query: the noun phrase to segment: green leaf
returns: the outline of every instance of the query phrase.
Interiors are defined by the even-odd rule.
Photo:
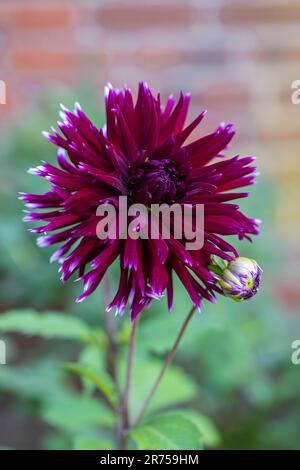
[[[79,358],[79,365],[90,368],[90,367],[95,368],[102,370],[105,369],[106,363],[105,353],[104,348],[99,347],[99,345],[91,343],[85,346],[80,353]],[[87,378],[82,377],[83,386],[86,393],[92,394],[96,386],[91,381],[86,379]]]
[[[23,398],[40,402],[44,402],[49,398],[54,399],[62,394],[66,390],[63,384],[65,374],[61,367],[59,367],[60,362],[49,355],[47,358],[39,358],[27,365],[9,366],[11,365],[1,366],[0,377],[0,388]]]
[[[197,428],[202,435],[203,443],[209,447],[215,447],[220,443],[221,439],[220,435],[216,427],[212,421],[208,417],[193,410],[188,410],[184,409],[182,412],[184,416],[191,420],[191,421]]]
[[[81,365],[86,366],[99,367],[104,368],[106,362],[105,353],[104,349],[99,347],[99,345],[95,344],[86,344],[88,345],[84,346],[80,353],[79,357],[79,361]]]
[[[92,398],[81,395],[77,395],[73,393],[69,393],[57,399],[48,401],[45,405],[42,411],[42,419],[49,424],[65,430],[76,430],[83,429],[90,426],[111,426],[114,424],[115,418],[114,414],[106,407],[98,401]]]
[[[75,317],[69,316],[55,312],[46,312],[40,313],[30,309],[24,310],[14,310],[4,313],[0,318],[0,333],[15,332],[30,335],[34,335],[41,336],[48,339],[54,338],[67,339],[71,339],[85,342],[91,340],[92,332],[87,324],[80,319]]]
[[[98,400],[87,396],[77,394],[73,391],[63,386],[64,374],[64,370],[60,367],[58,362],[49,357],[29,366],[5,366],[1,367],[0,380],[0,389],[6,390],[29,400],[33,400],[38,406],[37,410],[43,421],[65,431],[81,430],[89,426],[110,426],[114,425],[115,417],[111,410]]]
[[[84,437],[80,437],[75,439],[74,446],[74,450],[113,450],[116,448],[115,447],[113,442],[108,440],[102,439]]]
[[[202,435],[197,426],[193,423],[191,419],[180,412],[173,412],[158,416],[148,421],[143,425],[137,428],[133,429],[130,433],[131,438],[134,440],[139,450],[198,450],[202,448]]]
[[[172,364],[168,369],[155,394],[147,410],[148,413],[162,408],[174,404],[186,402],[194,398],[197,392],[197,387],[191,378],[186,375],[181,369]],[[162,365],[162,361],[149,357],[136,357],[134,363],[131,389],[130,408],[133,418],[139,410],[142,402],[144,401],[161,369]],[[126,360],[121,365],[121,377],[124,381],[125,374]]]
[[[93,383],[108,399],[114,407],[117,403],[117,396],[114,384],[111,378],[104,369],[97,368],[93,367],[90,365],[85,367],[79,364],[73,363],[67,363],[64,367],[73,372],[78,374],[82,377],[87,379]]]

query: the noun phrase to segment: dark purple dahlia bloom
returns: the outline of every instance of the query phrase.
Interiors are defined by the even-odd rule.
[[[61,278],[64,282],[77,272],[79,279],[83,281],[84,291],[76,301],[82,301],[97,288],[110,265],[117,259],[120,264],[120,279],[116,294],[107,309],[116,307],[117,313],[122,313],[129,304],[132,319],[136,318],[143,308],[167,291],[169,310],[172,306],[173,292],[172,274],[176,273],[187,291],[194,305],[200,308],[203,297],[214,302],[216,292],[223,293],[216,283],[216,277],[208,268],[213,254],[231,262],[238,254],[236,249],[223,239],[228,235],[236,235],[241,239],[257,233],[258,221],[245,216],[231,200],[247,197],[249,193],[232,191],[253,183],[255,176],[254,158],[236,156],[227,160],[223,154],[234,134],[233,125],[220,125],[216,131],[189,144],[184,143],[204,117],[204,112],[186,127],[185,123],[190,97],[181,93],[178,103],[170,96],[165,106],[161,105],[160,96],[154,97],[146,84],[140,83],[136,104],[128,87],[123,91],[107,87],[105,96],[106,104],[106,125],[99,129],[89,119],[77,103],[73,113],[62,106],[60,132],[43,133],[49,140],[59,147],[57,154],[58,167],[46,162],[29,172],[46,178],[52,185],[49,191],[40,195],[22,193],[21,198],[30,209],[47,209],[43,212],[28,212],[25,221],[44,221],[43,226],[31,230],[42,235],[38,240],[38,246],[61,244],[50,259],[61,261]],[[147,206],[153,203],[204,204],[204,244],[201,250],[189,252],[185,247],[185,240],[169,239],[99,239],[96,234],[96,228],[99,218],[95,213],[99,204],[108,202],[118,208],[119,195],[127,196],[130,203],[142,203]]]

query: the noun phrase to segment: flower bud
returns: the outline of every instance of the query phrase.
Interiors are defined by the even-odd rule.
[[[243,257],[238,257],[228,263],[227,267],[223,270],[220,276],[219,283],[225,296],[229,297],[238,302],[251,298],[258,292],[261,279],[262,270],[255,260]]]

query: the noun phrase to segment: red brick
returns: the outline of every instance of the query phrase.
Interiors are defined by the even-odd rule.
[[[295,22],[300,20],[300,6],[295,3],[282,2],[277,4],[274,2],[268,4],[261,2],[235,2],[233,1],[223,6],[220,14],[223,21],[230,24],[243,23],[254,23],[287,22]]]
[[[62,28],[57,30],[54,34],[50,31],[50,41],[49,38],[49,34],[45,34],[43,30],[39,29],[35,29],[31,30],[27,29],[18,29],[14,30],[9,42],[10,49],[17,52],[21,51],[42,50],[46,50],[59,51],[61,48],[66,49],[66,47],[71,48],[74,43],[74,36],[73,31],[71,31],[66,28]]]
[[[224,79],[219,80],[213,79],[210,84],[203,87],[201,92],[197,93],[193,93],[193,99],[206,104],[208,106],[212,103],[220,107],[226,105],[233,106],[238,105],[242,107],[247,105],[251,99],[251,83],[236,80]]]
[[[37,71],[42,70],[80,68],[84,66],[93,67],[96,65],[105,63],[107,59],[106,53],[100,51],[96,54],[81,54],[76,52],[60,51],[33,50],[29,51],[13,51],[9,57],[9,62],[12,66],[14,68],[18,70],[32,70]]]
[[[172,66],[181,64],[185,62],[185,57],[182,51],[174,49],[173,50],[160,48],[140,48],[137,52],[134,58],[137,64],[148,69],[150,68],[153,69],[159,68],[159,69]]]
[[[24,29],[31,28],[54,28],[65,27],[73,25],[76,15],[76,7],[71,3],[67,2],[48,2],[44,3],[31,1],[25,4],[14,1],[10,2],[6,1],[0,4],[0,24],[7,25],[13,28],[20,28]]]
[[[157,2],[150,4],[143,2],[138,3],[124,2],[117,3],[113,3],[104,5],[96,10],[95,17],[98,23],[105,27],[114,29],[127,28],[151,28],[165,26],[174,27],[191,24],[199,19],[199,10],[195,7],[187,2],[179,2],[168,4],[162,4],[162,2]]]
[[[80,58],[78,55],[71,53],[52,52],[37,51],[27,52],[13,52],[10,57],[10,62],[13,67],[19,70],[22,69],[42,69],[63,68],[67,68],[77,66],[80,64]]]
[[[265,46],[261,47],[259,51],[257,51],[253,57],[260,61],[264,63],[268,62],[271,63],[282,63],[283,66],[284,63],[293,62],[293,61],[298,62],[300,58],[300,45],[292,44],[287,47],[267,47]]]

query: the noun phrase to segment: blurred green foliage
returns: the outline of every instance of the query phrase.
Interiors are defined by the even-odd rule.
[[[48,262],[51,250],[37,248],[34,235],[28,232],[22,221],[22,204],[17,199],[17,191],[38,192],[46,187],[43,181],[26,173],[26,169],[42,160],[55,161],[55,149],[40,134],[56,121],[58,104],[64,95],[64,104],[71,106],[75,99],[66,88],[48,92],[41,100],[38,107],[25,115],[21,113],[3,132],[1,156],[0,207],[1,211],[0,254],[0,275],[1,297],[0,336],[7,343],[7,365],[0,367],[0,406],[3,425],[0,429],[1,448],[98,449],[114,449],[115,416],[110,407],[117,393],[106,369],[108,341],[105,331],[104,306],[108,295],[99,290],[81,305],[73,303],[80,290],[80,285],[70,282],[65,285],[60,283],[57,266]],[[272,227],[272,216],[276,195],[267,181],[262,181],[252,191],[252,197],[242,203],[250,215],[263,219],[262,235],[252,245],[247,242],[238,243],[242,255],[255,258],[264,269],[264,280],[260,294],[250,302],[239,305],[223,297],[216,305],[204,304],[203,311],[194,315],[172,366],[163,380],[141,425],[130,434],[130,445],[135,448],[192,448],[213,447],[231,449],[300,449],[299,417],[300,413],[300,370],[290,362],[291,343],[299,333],[299,318],[281,310],[271,294],[271,284],[282,257]],[[180,284],[176,281],[174,310],[171,315],[167,312],[165,300],[154,302],[152,307],[143,313],[139,328],[132,389],[131,414],[136,415],[190,307],[190,301]],[[124,383],[124,369],[130,326],[128,318],[113,318],[119,351],[117,373],[120,385]],[[84,89],[75,94],[83,97],[82,103],[99,126],[102,119],[97,100],[91,106]],[[116,287],[116,274],[114,266],[109,275],[111,297]],[[180,441],[180,431],[184,430],[184,442]]]

